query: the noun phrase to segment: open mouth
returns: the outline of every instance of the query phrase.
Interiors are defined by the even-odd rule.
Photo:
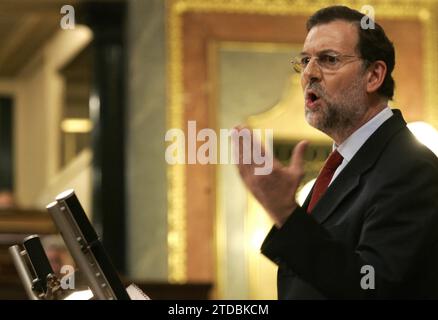
[[[319,96],[313,92],[308,92],[306,96],[306,100],[307,104],[312,105],[316,103],[319,99]]]
[[[309,94],[309,99],[313,102],[314,102],[319,98],[316,94],[312,93]]]

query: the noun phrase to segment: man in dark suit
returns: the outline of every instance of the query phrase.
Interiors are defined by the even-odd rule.
[[[377,22],[374,29],[362,29],[361,24],[363,14],[346,7],[336,6],[319,10],[307,22],[308,33],[300,57],[294,61],[294,67],[302,76],[302,85],[305,96],[305,112],[307,122],[333,139],[333,151],[320,173],[310,194],[302,207],[295,202],[295,194],[303,175],[303,155],[307,144],[304,140],[296,146],[289,166],[283,166],[276,160],[270,175],[254,175],[254,164],[238,164],[239,171],[245,184],[264,207],[275,223],[262,246],[262,253],[278,265],[278,295],[280,299],[366,298],[438,298],[438,159],[431,151],[419,143],[407,128],[400,111],[388,108],[388,100],[393,98],[394,82],[391,75],[395,62],[394,48]]]

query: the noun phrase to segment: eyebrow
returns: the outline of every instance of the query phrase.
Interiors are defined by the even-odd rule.
[[[333,53],[338,54],[339,54],[341,53],[333,49],[325,49],[323,50],[322,50],[318,52],[317,51],[317,55]],[[300,51],[300,56],[307,56],[310,54],[304,51],[302,51],[301,53]]]

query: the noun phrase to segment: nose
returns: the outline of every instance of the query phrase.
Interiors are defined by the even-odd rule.
[[[305,83],[317,82],[321,80],[322,74],[320,67],[318,64],[316,59],[310,59],[309,63],[308,63],[303,72],[302,76]]]

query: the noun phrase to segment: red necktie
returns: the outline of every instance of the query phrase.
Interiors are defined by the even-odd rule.
[[[311,199],[307,209],[307,213],[311,213],[314,207],[325,192],[328,187],[331,180],[336,170],[342,162],[343,158],[336,149],[329,155],[329,156],[325,164],[317,178],[311,197]]]

